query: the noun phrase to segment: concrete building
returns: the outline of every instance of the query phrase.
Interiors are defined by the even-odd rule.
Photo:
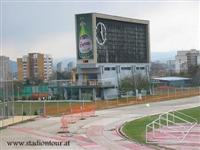
[[[167,60],[167,63],[168,71],[173,72],[175,72],[175,65],[176,61],[174,60]]]
[[[197,65],[200,65],[200,55],[198,55],[197,58]]]
[[[186,55],[187,55],[187,61],[188,67],[192,65],[197,65],[198,63],[198,58],[200,55],[200,51],[198,51],[194,49],[190,50]]]
[[[0,56],[0,103],[1,101],[4,102],[11,100],[12,100],[14,91],[13,90],[13,81],[10,63],[10,61],[9,57],[5,56]],[[6,109],[4,104],[3,111],[5,114],[5,108],[6,110],[6,114],[3,115],[7,116],[8,114],[8,110],[6,106]]]
[[[25,81],[25,80],[30,78],[30,70],[29,72],[30,69],[29,64],[29,60],[27,55],[26,55],[21,58],[17,58],[18,73],[18,80],[21,81]]]
[[[57,63],[57,66],[56,67],[58,72],[60,72],[60,73],[64,71],[64,67],[62,62]]]
[[[53,60],[52,56],[48,54],[44,54],[44,81],[47,82],[51,76],[53,72]]]
[[[71,72],[73,68],[74,69],[76,67],[76,63],[74,61],[70,61],[67,66],[67,72]]]
[[[175,66],[175,71],[178,73],[188,71],[188,67],[192,65],[198,65],[199,63],[200,51],[193,49],[189,50],[181,51],[177,51]]]
[[[93,89],[93,93],[96,93],[95,97],[106,99],[112,98],[118,96],[118,91],[119,81],[126,76],[130,76],[136,74],[140,74],[149,77],[150,63],[150,56],[149,25],[149,21],[145,20],[141,20],[108,15],[96,13],[89,14],[82,14],[76,15],[76,28],[77,50],[77,65],[78,81],[84,83],[90,81],[96,81],[98,85],[96,89]],[[92,85],[95,83],[91,83]]]
[[[49,78],[52,73],[53,67],[53,60],[51,56],[46,54],[36,53],[29,53],[29,54],[24,56],[21,58],[17,58],[18,72],[18,80],[21,81],[26,81],[27,79],[31,80],[38,79],[45,81],[48,81]]]
[[[9,57],[4,56],[0,56],[0,81],[2,81],[11,80],[12,78],[11,72],[9,64],[10,64],[9,61],[10,63]]]
[[[60,61],[61,62],[57,63],[57,67],[56,65],[57,68],[57,71],[61,73],[62,72],[66,72],[64,71],[69,72],[73,71],[71,70],[76,67],[76,62],[74,61],[77,61],[73,58],[69,58],[71,59],[67,59]]]
[[[171,87],[186,87],[191,85],[191,78],[187,78],[181,77],[169,76],[171,77],[158,77],[151,79],[151,82],[154,84],[159,84],[161,86],[163,85]]]
[[[118,89],[120,80],[127,76],[131,76],[136,74],[140,74],[144,76],[149,77],[150,65],[150,51],[149,28],[149,21],[145,20],[141,20],[108,15],[96,13],[91,13],[87,14],[79,14],[75,16],[76,22],[76,33],[77,65],[77,69],[78,81],[74,83],[73,82],[59,83],[56,84],[64,88],[64,95],[63,93],[65,99],[109,99],[116,98],[119,93]],[[54,87],[57,85],[52,82],[51,88],[53,94]]]

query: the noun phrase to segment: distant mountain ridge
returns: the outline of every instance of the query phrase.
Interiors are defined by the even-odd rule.
[[[175,60],[175,57],[177,53],[177,51],[170,51],[166,52],[151,52],[151,61],[155,61],[166,62],[168,60]],[[54,59],[53,64],[54,62],[54,67],[56,67],[56,65],[60,62],[65,61],[63,62],[72,61],[76,61],[76,58],[72,57],[73,58],[60,57],[62,58],[58,58]]]
[[[74,58],[58,58],[54,60],[53,61],[53,67],[56,71],[57,67],[57,64],[61,62],[65,65],[66,65],[67,68],[67,64],[70,62],[75,62],[76,64],[76,58],[72,57]]]
[[[156,62],[154,61],[166,62],[168,60],[174,60],[177,52],[175,51],[171,51],[167,52],[151,52],[151,61]],[[65,62],[76,61],[76,58],[72,57],[73,58],[62,57],[61,58],[57,58],[53,59],[53,66],[56,70],[56,65],[60,62]],[[9,64],[11,69],[13,73],[17,72],[17,62],[12,60],[10,60]]]
[[[170,51],[168,52],[151,52],[151,60],[152,62],[159,61],[164,63],[168,60],[175,60],[175,57],[177,53],[177,51]]]

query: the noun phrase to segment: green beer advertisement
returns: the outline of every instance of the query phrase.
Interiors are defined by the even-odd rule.
[[[76,33],[77,55],[78,59],[93,59],[93,44],[92,39],[93,35],[92,34],[92,15],[90,14],[79,14],[81,15],[76,15]]]

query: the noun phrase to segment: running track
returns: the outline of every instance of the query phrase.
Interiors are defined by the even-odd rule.
[[[187,98],[176,100],[161,102],[151,103],[148,108],[145,104],[122,107],[110,109],[101,110],[96,112],[97,117],[92,117],[82,120],[70,125],[69,129],[70,133],[66,137],[66,134],[59,134],[60,128],[60,117],[39,118],[34,121],[29,122],[13,126],[3,130],[1,130],[0,145],[2,150],[5,149],[58,149],[83,150],[131,150],[152,150],[156,148],[152,147],[146,147],[145,145],[141,145],[128,140],[118,134],[117,130],[124,122],[142,117],[149,115],[156,114],[164,112],[171,110],[175,110],[194,107],[200,105],[200,96],[195,96],[197,97]],[[8,146],[7,141],[36,141],[38,140],[43,141],[70,141],[70,146],[20,146]]]

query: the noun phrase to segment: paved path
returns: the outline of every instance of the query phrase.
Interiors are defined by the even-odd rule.
[[[195,97],[182,99],[162,102],[151,103],[149,107],[144,104],[138,105],[128,106],[117,108],[101,110],[96,112],[97,117],[91,117],[84,120],[81,120],[74,124],[71,124],[69,128],[70,132],[71,133],[67,135],[58,133],[58,131],[61,131],[60,126],[60,117],[38,118],[34,121],[16,125],[1,131],[1,142],[0,140],[1,149],[59,149],[82,150],[82,149],[89,150],[131,150],[129,149],[138,150],[151,150],[156,148],[151,147],[147,147],[127,140],[120,136],[115,130],[126,121],[132,120],[149,115],[160,113],[175,109],[177,110],[180,109],[195,107],[200,105],[200,96]],[[45,145],[25,146],[8,146],[7,142],[11,142],[13,141],[17,141],[30,142],[35,142],[39,143],[44,141],[47,143]],[[62,141],[62,142],[62,146],[48,145],[47,141],[56,142]],[[69,141],[71,146],[63,145],[63,143]]]
[[[38,116],[15,116],[13,117],[12,117],[5,119],[0,120],[0,128],[8,126],[14,124],[18,123],[32,119],[36,118]]]

